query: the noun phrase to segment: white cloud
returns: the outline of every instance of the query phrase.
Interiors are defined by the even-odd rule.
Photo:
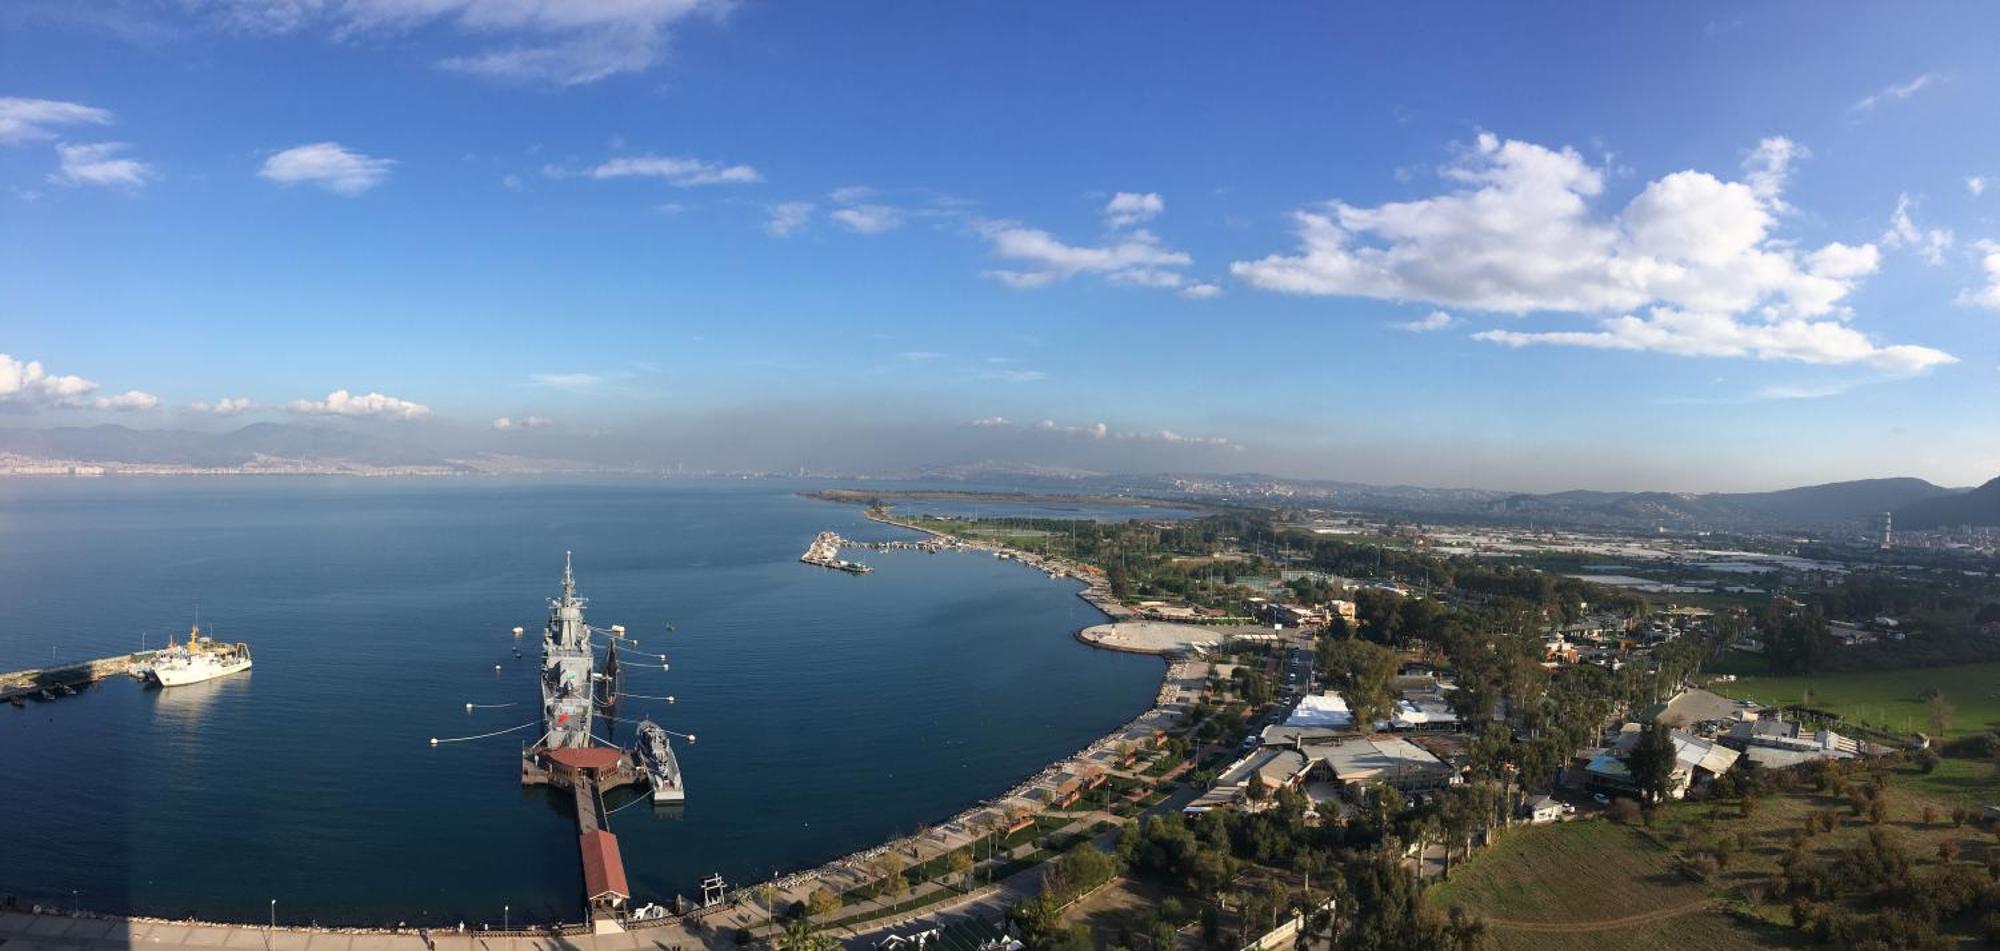
[[[330,392],[324,400],[294,400],[286,406],[293,413],[304,415],[323,415],[408,421],[426,418],[432,411],[424,405],[378,393],[371,393],[355,396],[344,388]]]
[[[852,207],[841,208],[829,213],[829,218],[851,231],[863,234],[873,234],[885,232],[900,227],[903,222],[903,216],[900,210],[891,206],[875,204],[865,204]]]
[[[839,187],[828,193],[828,198],[833,202],[844,205],[849,205],[862,203],[873,197],[877,192],[875,188],[868,186],[859,185]]]
[[[1982,238],[1973,245],[1980,255],[1980,261],[1985,280],[1985,286],[1966,290],[1959,297],[1959,303],[2000,311],[2000,242]]]
[[[135,389],[114,395],[94,396],[99,388],[99,384],[80,376],[49,373],[39,361],[21,361],[5,353],[0,353],[0,410],[73,409],[94,409],[116,411],[143,411],[155,408],[159,401],[155,396]]]
[[[1438,310],[1421,317],[1390,324],[1397,329],[1415,333],[1432,332],[1448,328],[1457,322],[1448,312]]]
[[[969,425],[985,428],[1012,428],[1024,431],[1057,434],[1098,441],[1123,441],[1205,446],[1240,449],[1240,444],[1223,437],[1192,436],[1169,430],[1139,431],[1117,431],[1102,422],[1086,424],[1061,424],[1052,419],[1043,419],[1029,426],[1017,426],[1004,417],[995,416],[972,421]]]
[[[149,411],[157,407],[160,401],[156,396],[137,390],[129,390],[124,393],[93,398],[90,402],[90,406],[97,409],[124,412],[134,412]]]
[[[493,429],[501,431],[539,429],[547,427],[553,424],[553,420],[539,416],[531,415],[519,418],[501,417],[495,419],[492,424]]]
[[[255,404],[250,399],[243,397],[224,397],[212,403],[197,401],[188,404],[186,408],[192,412],[216,416],[235,416],[254,408]]]
[[[1974,197],[1982,196],[1990,182],[1986,177],[1976,175],[1967,177],[1965,183],[1968,191]]]
[[[649,177],[662,179],[675,187],[689,187],[724,184],[749,184],[763,181],[761,174],[753,167],[746,164],[728,164],[684,157],[647,154],[613,158],[590,170],[589,175],[597,179],[632,177]]]
[[[103,109],[65,101],[0,96],[0,145],[55,138],[54,127],[77,125],[105,125],[113,121],[112,113]]]
[[[283,150],[269,157],[258,172],[260,177],[283,185],[312,184],[339,195],[354,197],[387,181],[395,160],[367,156],[347,149],[338,143],[329,141],[302,145]]]
[[[988,270],[985,275],[1017,288],[1041,287],[1080,274],[1098,274],[1114,282],[1166,288],[1180,287],[1185,278],[1175,270],[1192,264],[1189,255],[1163,247],[1156,236],[1142,229],[1116,236],[1103,246],[1081,246],[1064,243],[1047,232],[1010,222],[981,222],[975,227],[989,242],[994,256],[1024,264],[1023,270]]]
[[[721,15],[733,5],[727,0],[611,0],[607,3],[578,0],[198,0],[184,4],[216,27],[235,32],[288,33],[319,29],[339,40],[363,34],[400,35],[443,25],[486,46],[441,60],[437,65],[451,71],[503,81],[559,85],[591,83],[617,74],[644,71],[663,59],[673,24],[699,14]]]
[[[1618,350],[1650,351],[1692,357],[1751,357],[1830,365],[1861,364],[1900,374],[1913,374],[1958,361],[1952,355],[1925,346],[1881,346],[1840,321],[1791,318],[1770,322],[1744,323],[1725,315],[1656,308],[1647,317],[1625,316],[1603,319],[1597,331],[1518,332],[1495,329],[1474,334],[1473,338],[1518,348],[1533,345],[1561,345]]]
[[[940,352],[932,351],[913,350],[899,353],[898,358],[903,361],[913,363],[929,363],[943,359],[948,355]]]
[[[1890,248],[1908,247],[1932,265],[1942,265],[1946,253],[1954,242],[1953,232],[1943,229],[1922,230],[1914,223],[1910,213],[1914,203],[1908,193],[1900,195],[1888,229],[1880,239],[1883,245]]]
[[[1917,93],[1940,81],[1943,77],[1938,72],[1927,72],[1906,82],[1892,84],[1854,103],[1851,110],[1859,115],[1869,114],[1881,106],[1909,99]]]
[[[1208,282],[1189,283],[1179,291],[1180,296],[1191,299],[1212,299],[1220,296],[1223,292],[1219,284]]]
[[[1020,384],[1043,381],[1048,375],[1043,371],[1031,369],[1007,368],[996,368],[981,371],[979,375],[981,379],[1012,384]]]
[[[571,390],[583,390],[598,387],[609,381],[608,377],[602,374],[586,372],[545,372],[530,374],[532,385],[556,389]]]
[[[1158,193],[1141,193],[1117,192],[1103,208],[1103,214],[1108,225],[1113,228],[1121,228],[1148,221],[1164,212],[1164,201]]]
[[[1513,314],[1553,312],[1592,317],[1599,331],[1531,333],[1492,331],[1476,338],[1518,346],[1534,343],[1832,363],[1867,363],[1908,372],[1953,361],[1943,351],[1911,346],[1880,347],[1847,325],[1846,296],[1880,264],[1875,246],[1833,243],[1808,251],[1773,235],[1789,164],[1804,151],[1782,139],[1766,139],[1746,159],[1746,182],[1728,182],[1701,171],[1678,171],[1651,182],[1614,215],[1598,214],[1591,206],[1604,189],[1604,173],[1571,151],[1481,134],[1475,149],[1443,174],[1462,187],[1432,197],[1365,208],[1337,201],[1295,214],[1301,243],[1300,253],[1232,263],[1232,273],[1259,288],[1296,294],[1355,296]]]
[[[49,176],[50,181],[59,184],[139,188],[154,177],[153,170],[143,162],[117,155],[128,146],[118,142],[88,144],[57,144],[56,149],[60,168]]]
[[[811,202],[796,201],[780,203],[770,207],[764,230],[769,234],[779,237],[787,237],[805,228],[810,222],[814,207]]]

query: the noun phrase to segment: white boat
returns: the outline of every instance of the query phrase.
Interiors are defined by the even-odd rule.
[[[156,654],[152,664],[145,671],[146,680],[164,687],[180,686],[198,683],[250,669],[252,665],[251,651],[245,643],[223,644],[201,635],[198,625],[192,628],[185,644],[171,643]]]

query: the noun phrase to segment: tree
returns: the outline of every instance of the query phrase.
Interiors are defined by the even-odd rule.
[[[960,877],[961,888],[969,888],[968,876],[975,863],[968,849],[959,849],[951,852],[947,858],[947,868],[949,872],[956,874]]]
[[[822,918],[837,913],[842,907],[839,897],[828,887],[822,886],[809,894],[807,902],[808,916],[818,918]]]
[[[1380,645],[1354,639],[1337,640],[1329,638],[1321,640],[1317,652],[1319,662],[1331,682],[1338,686],[1358,729],[1367,730],[1377,721],[1387,718],[1394,700],[1393,683],[1397,671],[1396,655]]]
[[[1930,697],[1927,703],[1927,710],[1930,723],[1936,733],[1941,736],[1950,733],[1955,713],[1953,706],[1941,692]]]
[[[1647,727],[1624,761],[1647,802],[1657,802],[1667,797],[1677,762],[1676,752],[1669,727],[1663,722],[1656,721]]]
[[[902,896],[908,888],[908,882],[904,875],[904,864],[899,852],[891,851],[882,854],[877,860],[876,869],[881,878],[881,893],[892,898]]]

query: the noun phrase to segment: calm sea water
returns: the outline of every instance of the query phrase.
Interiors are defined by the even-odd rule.
[[[593,624],[624,623],[645,648],[667,652],[672,670],[631,672],[628,692],[677,696],[678,705],[627,701],[624,715],[648,714],[700,741],[678,744],[691,800],[677,817],[638,804],[612,817],[639,901],[694,893],[709,872],[739,884],[859,849],[992,796],[1145,708],[1161,675],[1158,661],[1082,648],[1069,634],[1101,618],[1062,583],[1012,562],[974,554],[861,553],[878,571],[860,578],[795,562],[813,533],[830,528],[862,540],[902,535],[843,506],[796,497],[797,486],[218,479],[0,481],[0,670],[120,652],[184,631],[196,612],[223,637],[252,643],[256,669],[201,686],[148,691],[125,679],[22,711],[0,705],[0,893],[109,911],[263,921],[275,897],[279,921],[341,923],[495,921],[510,904],[516,921],[578,920],[580,871],[567,795],[518,786],[519,734],[432,748],[427,739],[504,729],[534,719],[536,638],[570,549]],[[466,702],[518,705],[466,713]],[[528,629],[515,659],[512,626]]]

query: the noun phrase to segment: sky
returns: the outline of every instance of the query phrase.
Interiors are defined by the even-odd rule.
[[[260,421],[332,423],[507,449],[633,447],[690,464],[893,466],[991,459],[1116,471],[1212,471],[1507,489],[1743,490],[1898,474],[1969,486],[2000,472],[2000,9],[1988,4],[1073,4],[474,0],[14,0],[0,8],[0,425],[226,429]]]

